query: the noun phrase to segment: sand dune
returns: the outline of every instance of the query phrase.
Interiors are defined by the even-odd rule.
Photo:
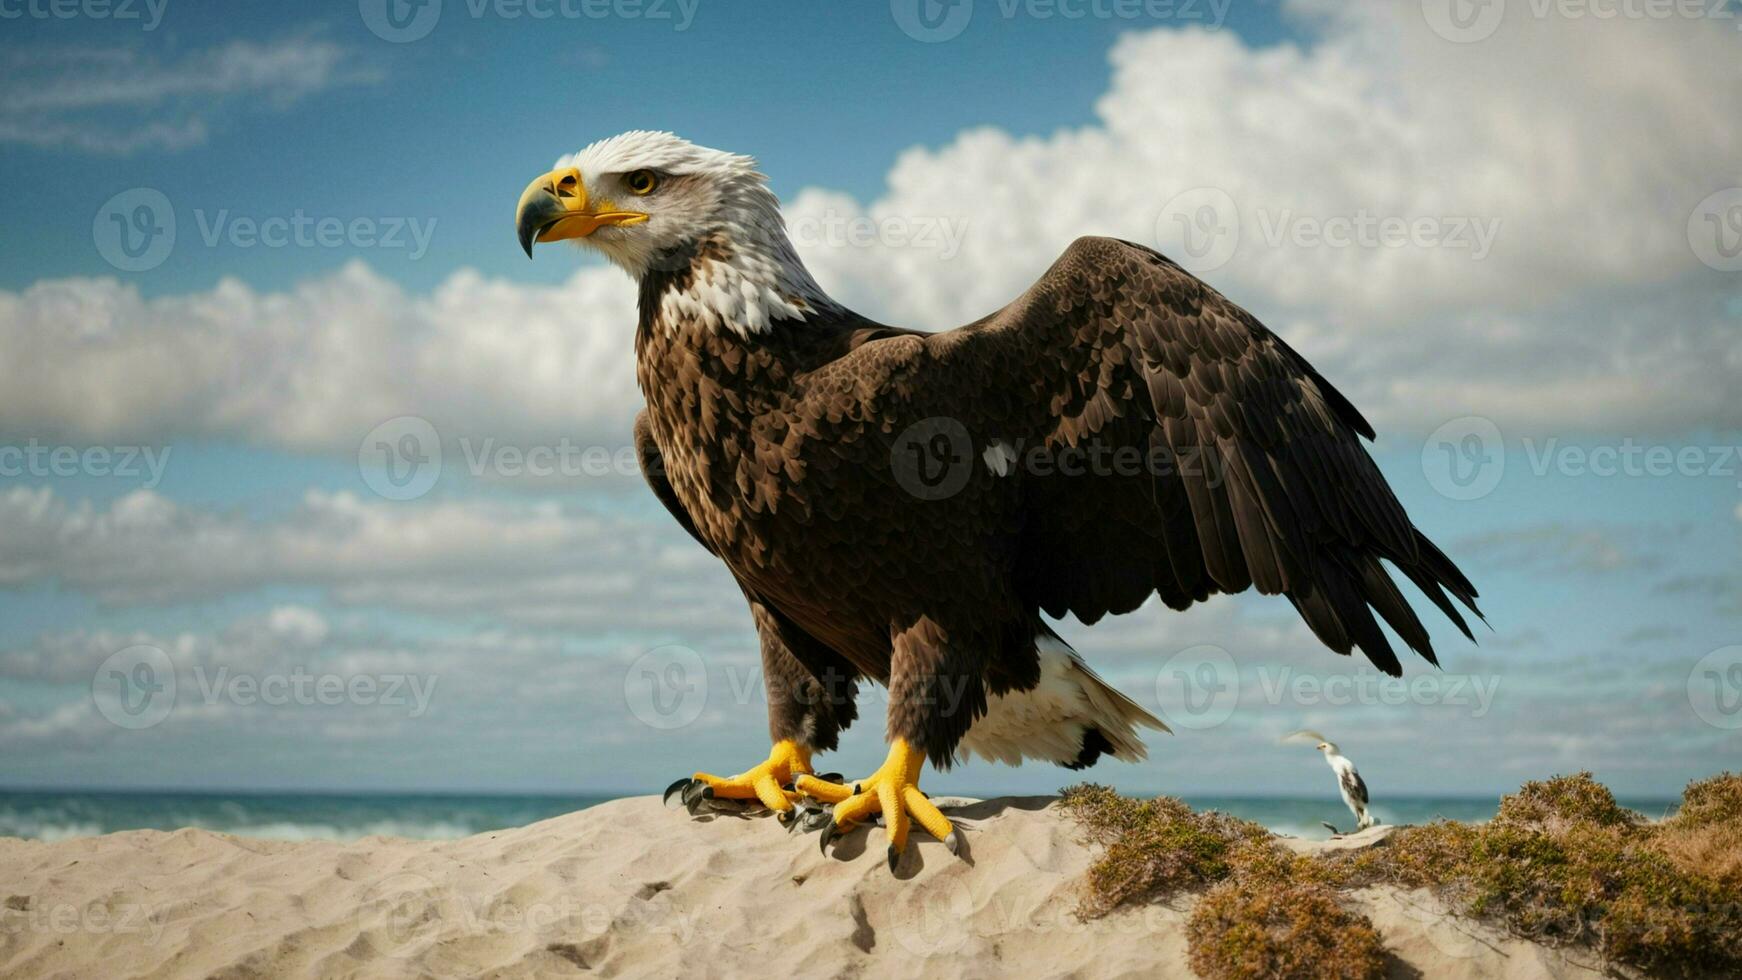
[[[252,977],[257,976],[456,977],[667,976],[675,974],[789,976],[898,975],[1187,976],[1184,925],[1190,905],[1129,911],[1086,924],[1074,918],[1078,881],[1093,857],[1047,798],[1002,799],[968,806],[955,814],[969,833],[969,861],[959,860],[921,833],[895,876],[885,867],[881,830],[858,831],[823,858],[813,836],[789,835],[770,818],[723,815],[698,821],[649,797],[622,800],[522,828],[449,841],[412,841],[378,837],[348,843],[259,841],[200,831],[141,831],[49,843],[0,838],[0,974],[9,977]],[[1532,944],[1445,918],[1425,895],[1372,888],[1354,896],[1398,956],[1399,977],[1597,977],[1599,973]]]

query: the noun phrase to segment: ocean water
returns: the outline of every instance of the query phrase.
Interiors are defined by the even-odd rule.
[[[172,830],[193,827],[257,838],[351,840],[372,835],[442,840],[524,825],[605,802],[612,796],[512,795],[332,794],[137,792],[53,792],[0,790],[0,836],[52,840],[138,829]],[[1185,796],[1185,800],[1197,809],[1218,809],[1262,824],[1276,832],[1315,840],[1330,836],[1319,821],[1328,821],[1344,830],[1352,829],[1353,817],[1336,797],[1203,797]],[[1373,811],[1384,824],[1423,823],[1439,818],[1473,822],[1489,820],[1497,810],[1498,797],[1395,797],[1378,802]],[[1675,799],[1621,799],[1622,804],[1657,819],[1674,812]]]

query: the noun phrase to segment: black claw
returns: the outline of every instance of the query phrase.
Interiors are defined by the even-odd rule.
[[[692,815],[696,814],[699,805],[704,801],[712,800],[715,794],[712,787],[696,779],[683,792],[683,801],[686,807]]]
[[[893,844],[888,847],[887,854],[887,862],[891,872],[895,873],[900,857],[901,853]]]
[[[776,812],[777,819],[790,833],[797,822],[797,813],[796,808]]]
[[[832,821],[832,814],[825,808],[803,805],[798,808],[796,817],[788,827],[789,832],[798,831],[810,832],[815,831]]]
[[[820,780],[837,784],[844,784],[844,775],[837,772],[831,772],[818,775],[814,777]]]
[[[832,820],[823,828],[819,842],[819,852],[826,856],[827,852],[828,846],[839,833],[838,826]]]
[[[958,831],[952,830],[946,837],[943,843],[952,855],[959,856],[961,852],[962,842]]]
[[[672,805],[674,797],[681,799],[680,791],[686,790],[689,785],[695,781],[690,777],[685,777],[673,782],[663,793],[663,804],[668,807]]]

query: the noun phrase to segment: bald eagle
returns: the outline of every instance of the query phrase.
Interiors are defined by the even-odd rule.
[[[700,772],[673,785],[684,796],[756,800],[787,817],[811,799],[833,806],[822,841],[882,813],[893,869],[914,821],[957,851],[954,827],[917,787],[923,762],[945,769],[963,756],[1087,767],[1104,755],[1128,761],[1145,757],[1139,729],[1166,725],[1101,679],[1042,616],[1088,622],[1135,610],[1152,595],[1178,610],[1218,593],[1283,594],[1326,647],[1346,655],[1356,646],[1384,673],[1402,670],[1374,612],[1418,655],[1437,664],[1427,631],[1381,562],[1413,582],[1467,637],[1471,633],[1453,598],[1478,616],[1473,585],[1411,522],[1361,443],[1374,429],[1306,360],[1251,315],[1165,257],[1141,245],[1096,236],[1075,240],[1033,287],[1002,309],[954,331],[927,333],[878,324],[834,302],[805,269],[785,232],[778,202],[751,158],[697,146],[667,133],[635,131],[588,145],[525,187],[515,217],[521,247],[571,238],[602,253],[639,282],[636,371],[647,404],[633,426],[641,467],[652,490],[678,523],[736,576],[761,639],[772,749],[767,759],[730,778]],[[812,753],[835,749],[863,680],[887,687],[887,759],[874,774],[851,784],[816,778]]]

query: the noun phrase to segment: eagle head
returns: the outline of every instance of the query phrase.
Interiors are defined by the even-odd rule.
[[[596,142],[559,160],[556,167],[532,180],[520,196],[515,217],[518,240],[530,258],[534,243],[570,239],[597,250],[639,282],[656,273],[694,272],[684,279],[685,292],[666,301],[700,320],[745,334],[763,331],[773,320],[800,319],[831,303],[805,269],[787,236],[778,201],[752,158],[696,145],[667,132],[633,131]]]

